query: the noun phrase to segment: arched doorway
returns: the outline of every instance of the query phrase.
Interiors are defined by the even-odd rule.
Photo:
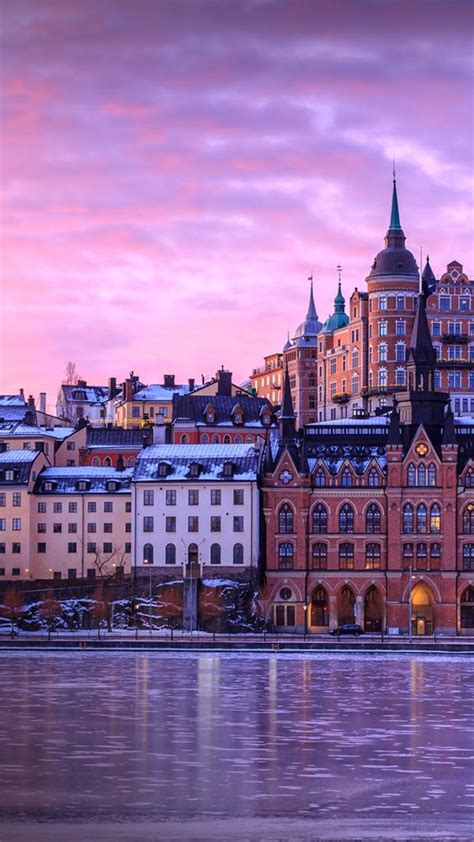
[[[433,599],[430,591],[425,584],[419,583],[413,589],[411,595],[411,610],[412,634],[421,636],[424,635],[432,635],[434,626],[433,619]]]
[[[188,555],[186,567],[186,576],[193,578],[199,578],[199,553],[198,546],[195,542],[188,545]]]
[[[381,632],[383,627],[383,600],[381,594],[375,586],[370,587],[365,596],[364,603],[364,630],[367,632]]]
[[[313,627],[324,628],[329,626],[329,607],[327,594],[324,588],[319,585],[313,592],[311,603],[311,608],[310,625]]]
[[[337,607],[338,625],[349,624],[355,622],[355,597],[350,587],[344,586],[338,594]]]
[[[461,596],[461,629],[474,629],[474,587],[468,586]]]

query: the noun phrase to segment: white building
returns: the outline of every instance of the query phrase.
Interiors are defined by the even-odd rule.
[[[143,564],[152,563],[164,571],[182,567],[188,563],[199,563],[202,568],[216,569],[231,568],[234,573],[239,569],[257,569],[260,547],[258,474],[262,452],[252,444],[243,445],[159,445],[147,447],[142,450],[135,469],[133,483],[134,541],[134,564],[137,572],[144,569]]]

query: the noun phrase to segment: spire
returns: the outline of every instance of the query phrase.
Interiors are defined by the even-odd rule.
[[[282,444],[293,443],[295,436],[295,417],[291,392],[288,365],[286,364],[284,376],[283,391],[283,396],[279,419],[280,429],[280,439]]]
[[[451,445],[456,444],[456,436],[454,424],[454,418],[451,406],[451,404],[448,404],[448,408],[446,412],[444,422],[444,426],[442,438],[442,445]]]
[[[306,321],[312,320],[317,321],[318,317],[315,306],[313,294],[313,276],[311,275],[309,279],[310,281],[310,296],[308,309],[306,317]]]
[[[425,299],[435,292],[436,286],[436,279],[434,274],[430,265],[429,256],[427,255],[426,259],[426,263],[422,275],[422,288],[425,298]]]
[[[345,299],[342,293],[341,286],[341,282],[339,279],[338,286],[338,291],[336,296],[334,300],[335,309],[334,310],[335,313],[345,313]]]
[[[436,363],[436,354],[433,347],[426,314],[425,299],[423,293],[419,293],[417,310],[413,326],[407,358],[410,388],[415,390],[432,391],[434,370]]]
[[[292,344],[290,340],[290,334],[288,330],[287,335],[287,341],[283,347],[283,352],[285,352],[290,349],[292,348]]]
[[[395,169],[394,172],[393,185],[392,196],[391,215],[390,219],[389,230],[401,230],[398,202],[396,180],[395,173]]]

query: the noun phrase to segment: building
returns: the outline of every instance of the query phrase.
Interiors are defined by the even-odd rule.
[[[150,424],[159,425],[170,423],[172,416],[173,395],[185,395],[195,387],[192,379],[185,385],[175,383],[175,375],[164,375],[164,384],[153,384],[146,386],[140,382],[138,378],[132,372],[129,378],[124,382],[122,390],[115,402],[114,419],[115,424],[126,429],[140,428]]]
[[[62,384],[59,390],[56,407],[57,417],[69,423],[75,425],[80,419],[93,423],[100,424],[104,423],[106,415],[105,405],[109,398],[109,386],[89,386],[85,380],[78,380],[76,385]]]
[[[138,428],[133,427],[126,429],[109,424],[105,427],[97,427],[87,426],[84,431],[85,435],[85,440],[80,450],[79,459],[79,465],[90,465],[96,467],[133,467],[142,447],[151,444],[153,440],[153,428],[149,426]]]
[[[44,428],[17,421],[11,422],[0,422],[0,451],[19,450],[30,450],[43,452],[48,458],[50,465],[74,467],[79,464],[79,450],[85,443],[86,433],[85,429],[80,427],[76,428],[66,427]]]
[[[265,532],[265,581],[261,597],[263,613],[276,628],[326,632],[342,623],[357,622],[367,631],[407,632],[410,627],[413,635],[470,633],[474,627],[474,419],[453,419],[448,393],[434,390],[436,360],[427,319],[424,294],[419,294],[407,351],[406,384],[389,416],[327,421],[306,426],[304,432],[296,435],[289,376],[286,372],[280,424],[281,444],[266,449],[262,485]]]
[[[143,449],[136,465],[133,483],[133,502],[135,533],[135,568],[139,573],[147,563],[173,575],[178,568],[180,576],[188,564],[200,566],[201,574],[212,575],[212,571],[226,572],[236,575],[257,573],[259,561],[260,531],[258,478],[262,451],[252,444],[230,445],[158,445]]]

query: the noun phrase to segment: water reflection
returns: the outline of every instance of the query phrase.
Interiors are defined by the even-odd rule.
[[[345,817],[414,815],[465,816],[473,807],[471,691],[474,665],[464,658],[353,656],[217,655],[83,652],[63,654],[5,654],[0,660],[2,715],[0,722],[0,817],[14,819],[144,819],[243,816]]]

